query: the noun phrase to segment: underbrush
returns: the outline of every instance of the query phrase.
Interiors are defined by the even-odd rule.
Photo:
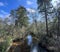
[[[5,38],[3,42],[0,42],[0,52],[6,52],[6,50],[12,41],[11,42],[12,38],[9,36]]]

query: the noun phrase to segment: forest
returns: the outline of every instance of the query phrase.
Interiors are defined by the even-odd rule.
[[[22,43],[24,41],[25,43],[25,38],[29,35],[27,34],[31,34],[32,38],[33,36],[33,44],[30,45],[36,44],[34,43],[38,44],[38,49],[41,49],[40,47],[42,47],[42,50],[44,50],[44,51],[38,50],[40,51],[20,51],[21,52],[60,52],[60,0],[58,2],[54,8],[53,4],[55,3],[50,3],[53,1],[51,0],[37,0],[36,4],[37,2],[37,8],[30,8],[28,9],[21,5],[20,6],[16,8],[11,10],[10,13],[10,15],[4,18],[0,17],[0,52],[8,52],[6,51],[8,48],[12,43],[12,40],[14,42],[21,41],[22,44],[21,45],[20,47],[25,47],[20,49],[24,50],[22,49],[26,50],[24,49],[28,50],[27,49],[26,47],[27,43],[24,44]],[[20,52],[18,51],[10,51],[11,52]],[[48,51],[45,51],[46,49]],[[18,48],[16,49],[18,50]],[[22,38],[22,41],[21,40]]]

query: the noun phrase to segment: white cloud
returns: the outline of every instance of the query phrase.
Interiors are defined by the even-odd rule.
[[[0,17],[5,18],[9,18],[9,15],[11,14],[5,14],[7,15],[1,14],[0,13]]]
[[[9,14],[3,10],[0,11],[2,14]]]
[[[4,6],[4,3],[2,2],[0,2],[0,6]]]
[[[0,10],[0,17],[4,18],[9,17],[10,14],[4,11],[5,10]]]
[[[0,6],[7,6],[9,4],[7,2],[3,3],[4,2],[0,2]]]
[[[5,10],[0,10],[0,17],[4,18],[9,17],[10,14],[4,11]]]
[[[31,1],[27,1],[25,2],[29,5],[33,4],[33,2]]]
[[[10,14],[6,14],[5,17],[8,18],[9,18]]]
[[[60,1],[58,0],[52,0],[52,3],[54,7],[57,7],[57,4],[60,3]]]
[[[33,13],[37,12],[34,10],[35,9],[27,8],[27,11]]]
[[[1,15],[0,13],[0,17],[3,17],[2,13]]]

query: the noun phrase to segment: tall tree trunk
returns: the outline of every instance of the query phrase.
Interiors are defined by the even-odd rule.
[[[48,22],[47,19],[48,21],[47,17],[47,13],[46,2],[45,5],[45,13],[46,25],[46,31],[48,36]]]
[[[60,36],[60,11],[58,11],[58,36]]]

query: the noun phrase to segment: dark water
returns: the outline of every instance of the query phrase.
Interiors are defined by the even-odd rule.
[[[33,44],[32,41],[33,40],[31,35],[28,35],[27,37],[28,41],[28,45],[31,46],[31,51],[29,52],[47,52],[47,50],[43,48],[39,45],[37,44]]]
[[[32,45],[30,49],[31,50],[27,52],[47,52],[47,50],[39,46],[38,45],[37,43],[36,45]],[[17,46],[14,51],[15,52],[20,52],[21,50],[19,46]],[[24,52],[24,50],[21,51]],[[27,50],[27,49],[26,48],[26,50]],[[25,52],[26,52],[26,51],[25,50]]]
[[[38,52],[38,46],[36,45],[32,45],[31,50],[31,52]]]
[[[41,47],[37,44],[33,46],[32,45],[31,52],[47,52],[47,50]]]
[[[33,39],[31,35],[28,35],[26,41],[27,39],[26,43],[25,43],[21,45],[16,46],[15,48],[14,46],[10,47],[15,49],[14,50],[12,49],[12,51],[7,51],[10,52],[47,52],[47,50],[40,45],[42,44],[36,43],[38,42],[33,43]],[[11,49],[10,48],[10,50],[11,50]]]

